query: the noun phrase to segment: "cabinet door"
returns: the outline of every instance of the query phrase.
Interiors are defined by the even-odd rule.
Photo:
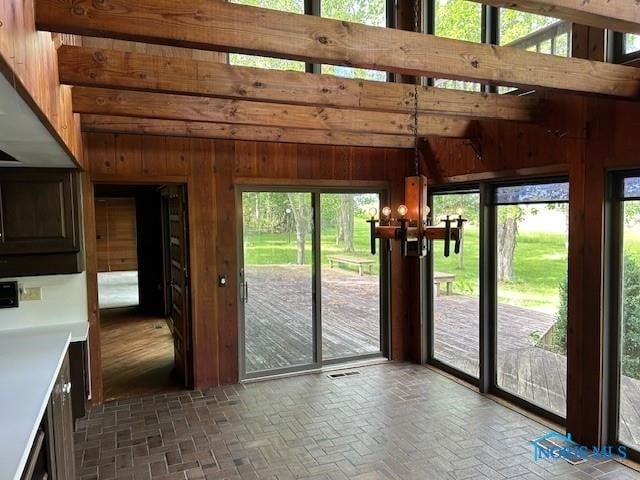
[[[53,438],[52,447],[55,460],[56,480],[75,480],[75,466],[73,434],[73,423],[71,405],[69,359],[66,355],[51,396],[50,403]]]
[[[2,171],[0,178],[0,255],[17,254],[52,253],[73,252],[79,250],[78,214],[76,201],[77,197],[77,186],[75,181],[74,172],[66,170],[48,170],[12,169]]]

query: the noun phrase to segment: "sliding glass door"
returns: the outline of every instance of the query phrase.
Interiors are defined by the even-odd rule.
[[[242,192],[242,235],[243,267],[240,272],[240,298],[244,312],[244,366],[246,376],[271,371],[284,371],[301,367],[309,367],[315,364],[313,292],[314,288],[313,221],[314,207],[311,193],[289,192]]]
[[[242,250],[239,297],[241,308],[241,377],[246,378],[316,368],[324,363],[380,355],[382,348],[382,304],[385,297],[381,284],[381,260],[379,255],[371,255],[367,219],[380,203],[378,193],[347,191],[341,192],[264,190],[266,191],[241,191],[242,215],[241,236]]]
[[[617,258],[613,261],[618,264],[619,279],[613,279],[613,283],[617,283],[619,295],[616,307],[617,314],[615,320],[617,324],[617,329],[614,364],[617,371],[617,392],[618,414],[617,423],[618,441],[640,452],[640,176],[624,178],[619,186],[623,196],[617,206],[618,212],[617,231],[621,236],[613,247],[617,253]]]
[[[325,361],[379,353],[381,349],[380,259],[379,254],[371,255],[370,250],[369,225],[365,222],[373,210],[379,211],[379,194],[363,193],[322,193],[320,197],[321,213],[321,282],[322,354]]]
[[[557,182],[497,187],[495,191],[496,247],[495,254],[497,310],[496,327],[496,384],[498,388],[560,417],[566,415],[566,386],[567,368],[566,363],[567,331],[568,207],[568,182]]]
[[[433,266],[433,359],[475,378],[479,377],[479,322],[480,318],[479,289],[479,243],[480,197],[478,191],[446,192],[434,194],[432,198],[433,219],[436,224],[448,215],[454,216],[463,215],[468,221],[465,226],[460,253],[447,258],[441,253],[441,242],[434,243]]]

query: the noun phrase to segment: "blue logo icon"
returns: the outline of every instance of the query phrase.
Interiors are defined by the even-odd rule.
[[[528,443],[533,444],[533,458],[536,462],[541,459],[563,459],[571,463],[581,463],[590,457],[601,460],[622,459],[627,459],[627,450],[625,446],[614,447],[608,445],[601,447],[581,445],[573,440],[570,433],[563,435],[553,431]]]

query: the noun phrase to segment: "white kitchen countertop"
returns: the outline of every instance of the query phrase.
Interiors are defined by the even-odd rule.
[[[0,332],[0,480],[19,480],[21,476],[56,379],[72,336],[82,340],[83,328],[76,324],[62,325],[19,329]]]

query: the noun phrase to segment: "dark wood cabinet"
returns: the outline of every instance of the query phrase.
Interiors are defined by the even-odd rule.
[[[79,209],[79,189],[77,172],[72,170],[8,168],[0,170],[0,277],[12,276],[64,273],[73,273],[82,271],[81,240],[81,227]]]
[[[58,480],[75,480],[75,465],[73,435],[72,400],[71,395],[72,386],[70,374],[69,357],[66,355],[51,395],[49,405],[51,424],[51,429],[53,436],[51,444],[53,456],[55,460],[55,478]]]
[[[43,418],[36,434],[21,480],[75,480],[75,464],[73,434],[73,426],[69,359],[66,355],[55,383]]]

